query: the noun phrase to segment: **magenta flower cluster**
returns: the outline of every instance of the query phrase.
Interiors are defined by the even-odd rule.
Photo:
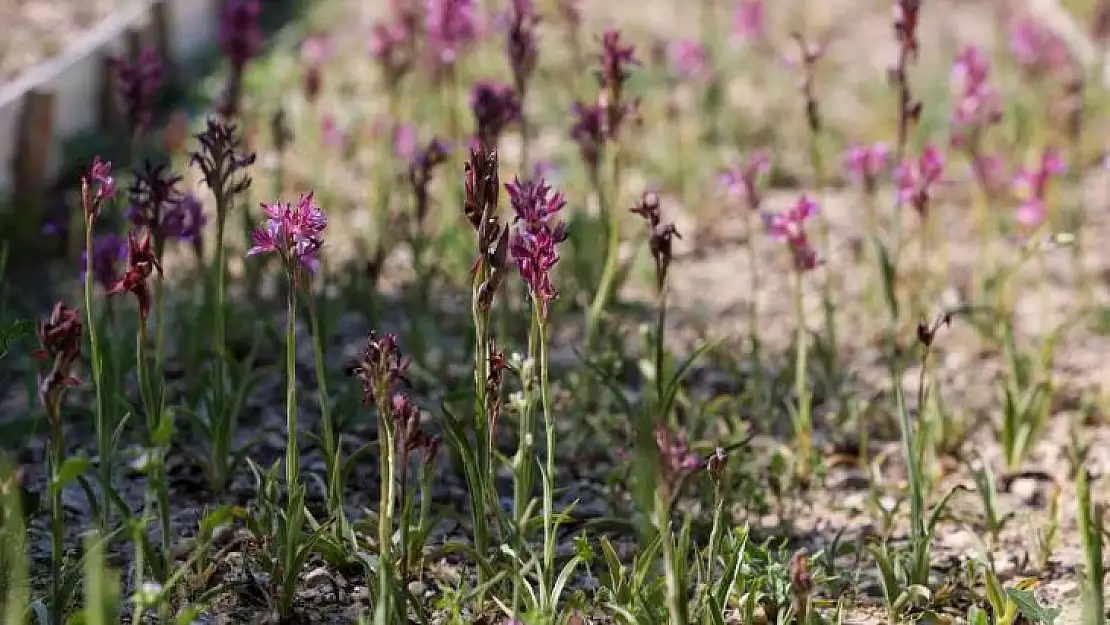
[[[710,79],[712,75],[712,70],[706,46],[694,40],[684,39],[672,42],[667,50],[672,74],[681,79],[697,81],[704,81]]]
[[[1013,191],[1022,202],[1015,212],[1015,220],[1024,226],[1034,228],[1042,224],[1047,216],[1048,186],[1052,178],[1063,174],[1066,170],[1066,165],[1057,151],[1051,148],[1045,148],[1035,169],[1022,168],[1013,180]]]
[[[736,37],[745,41],[760,41],[766,37],[766,14],[763,0],[740,0],[736,7],[733,18],[733,31]]]
[[[1010,19],[1008,30],[1009,45],[1013,58],[1029,75],[1040,76],[1052,74],[1068,67],[1071,62],[1070,53],[1064,40],[1047,26],[1040,23],[1030,14],[1019,14]]]
[[[473,0],[426,0],[425,26],[428,45],[433,54],[435,63],[442,68],[448,68],[454,65],[463,49],[477,38],[479,34],[475,7]]]
[[[983,50],[979,46],[969,45],[961,49],[953,65],[952,78],[957,90],[951,121],[952,130],[951,145],[955,147],[975,148],[979,135],[985,127],[998,123],[1002,118],[1002,102],[1000,94],[990,81],[990,64]]]
[[[315,201],[314,194],[310,193],[301,196],[296,204],[282,202],[262,203],[262,208],[267,220],[252,233],[253,245],[247,252],[248,257],[270,253],[277,253],[291,273],[298,264],[313,274],[319,266],[318,253],[322,245],[322,234],[329,220]]]
[[[801,272],[812,270],[818,265],[817,253],[810,243],[805,228],[805,221],[819,213],[820,205],[803,194],[793,206],[781,212],[763,215],[769,233],[773,239],[785,242],[792,253],[795,270]]]
[[[870,194],[875,192],[879,177],[890,168],[891,156],[889,146],[884,142],[880,141],[870,145],[854,145],[845,152],[844,159],[844,165],[849,177],[854,183],[862,185],[866,192]]]
[[[550,303],[559,295],[552,283],[550,273],[559,259],[557,247],[567,238],[566,229],[558,214],[566,205],[566,200],[562,193],[556,192],[542,179],[536,181],[516,179],[506,185],[517,228],[510,243],[510,251],[523,279],[528,286],[532,298],[539,310],[542,319],[546,319]]]
[[[945,157],[937,147],[927,144],[916,161],[908,159],[895,168],[893,175],[894,180],[898,187],[901,201],[909,204],[922,216],[926,216],[933,193],[934,187],[942,181],[945,168]]]
[[[761,179],[770,172],[771,164],[769,155],[763,151],[754,151],[746,157],[742,157],[738,164],[720,175],[719,182],[730,197],[744,200],[752,210],[758,210],[761,203],[761,198],[759,187]]]

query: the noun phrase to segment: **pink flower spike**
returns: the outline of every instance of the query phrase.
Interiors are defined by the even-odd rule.
[[[683,39],[671,43],[668,50],[672,72],[676,77],[700,81],[708,79],[712,73],[707,50],[705,46],[696,41]]]
[[[1037,169],[1033,170],[1024,168],[1018,172],[1012,183],[1012,188],[1016,196],[1021,199],[1022,203],[1015,212],[1015,220],[1028,227],[1036,227],[1046,219],[1048,208],[1048,186],[1052,177],[1064,174],[1066,166],[1061,156],[1053,148],[1046,148],[1041,155],[1040,162]]]
[[[740,0],[735,10],[733,20],[733,33],[740,39],[746,41],[756,41],[763,40],[766,36],[766,20],[764,0]]]
[[[740,199],[744,199],[752,210],[758,210],[761,200],[759,193],[759,185],[761,178],[770,172],[770,157],[765,151],[755,151],[748,154],[746,158],[742,157],[737,165],[720,175],[719,180],[729,196]]]
[[[315,202],[314,193],[303,194],[296,205],[282,202],[262,203],[261,208],[268,219],[251,233],[254,245],[245,253],[247,257],[276,252],[282,259],[289,272],[298,263],[311,273],[315,273],[318,266],[318,252],[322,245],[322,232],[327,226],[327,217]]]
[[[890,150],[886,143],[881,142],[870,145],[856,145],[847,150],[844,157],[844,164],[849,176],[852,181],[862,185],[869,193],[873,192],[877,184],[878,176],[890,168]]]
[[[942,152],[935,146],[930,144],[925,146],[917,161],[907,160],[895,168],[892,176],[899,189],[900,200],[909,204],[922,216],[926,214],[932,195],[933,187],[942,181],[945,169],[945,158]]]
[[[770,235],[773,239],[786,242],[792,254],[796,271],[803,272],[811,270],[818,265],[818,261],[816,252],[811,245],[805,231],[805,221],[820,212],[820,205],[803,194],[794,205],[786,210],[776,214],[764,214],[763,217]]]

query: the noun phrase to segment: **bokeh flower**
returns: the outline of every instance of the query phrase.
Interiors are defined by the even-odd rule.
[[[844,159],[844,165],[849,177],[854,183],[862,185],[868,194],[874,193],[880,176],[890,168],[890,149],[886,143],[881,141],[870,145],[854,145],[845,152]]]
[[[1002,103],[1000,94],[990,81],[990,68],[989,61],[981,48],[972,44],[961,49],[954,63],[952,71],[952,79],[957,91],[951,121],[952,130],[951,145],[976,150],[979,138],[984,128],[1002,121]]]
[[[538,53],[535,30],[540,20],[532,0],[510,0],[508,19],[509,25],[506,46],[512,72],[514,87],[518,96],[523,99],[528,81],[535,69]]]
[[[922,216],[926,216],[932,196],[934,187],[942,181],[945,168],[945,158],[942,152],[936,147],[930,144],[925,146],[917,160],[907,159],[897,166],[893,173],[893,178],[898,187],[901,201],[909,204]]]
[[[741,158],[736,165],[722,173],[719,177],[719,182],[729,196],[735,198],[744,200],[752,211],[758,211],[762,200],[759,189],[760,182],[763,177],[770,173],[771,165],[769,154],[763,151],[754,151]]]
[[[1028,75],[1036,77],[1053,74],[1069,66],[1071,58],[1066,42],[1048,26],[1039,22],[1034,16],[1024,13],[1012,16],[1008,24],[1009,47],[1015,60]]]
[[[1052,178],[1063,174],[1066,170],[1066,165],[1058,152],[1051,148],[1044,148],[1038,164],[1035,168],[1022,168],[1015,177],[1012,184],[1013,192],[1022,201],[1015,213],[1015,220],[1022,225],[1032,229],[1038,226],[1047,218],[1049,184]]]
[[[739,0],[733,15],[733,32],[735,36],[744,41],[760,41],[766,38],[766,18],[764,0]]]
[[[267,219],[252,234],[253,246],[246,252],[248,257],[270,253],[275,253],[279,255],[291,276],[298,264],[310,273],[315,273],[319,264],[318,253],[322,245],[322,234],[328,223],[327,217],[315,202],[314,194],[310,192],[301,196],[296,204],[284,202],[264,203],[260,204]]]
[[[163,64],[155,48],[149,45],[143,47],[137,58],[133,61],[121,56],[113,57],[111,63],[116,73],[117,91],[123,114],[132,132],[142,134],[146,132],[152,120],[153,110],[164,75]]]
[[[463,49],[477,39],[479,32],[475,8],[473,0],[426,0],[425,29],[428,45],[438,69],[453,67]]]
[[[578,146],[581,157],[592,175],[596,175],[600,166],[600,161],[606,138],[604,127],[605,110],[603,106],[584,104],[577,102],[572,105],[571,113],[574,121],[570,131],[570,136]]]
[[[668,48],[668,53],[671,71],[676,77],[698,81],[708,80],[712,74],[712,70],[706,46],[697,41],[686,39],[681,39],[671,43]]]
[[[95,238],[93,242],[92,264],[93,279],[107,290],[119,279],[119,265],[126,260],[128,251],[127,244],[123,238],[113,233],[109,233]],[[82,251],[81,258],[81,275],[83,280],[86,272],[89,268],[88,256],[87,251]]]
[[[510,86],[493,82],[479,82],[471,89],[470,104],[476,121],[478,138],[492,148],[496,148],[499,138],[506,126],[521,119],[521,103],[515,90]]]

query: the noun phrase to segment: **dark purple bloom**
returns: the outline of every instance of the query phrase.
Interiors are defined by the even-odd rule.
[[[220,112],[226,117],[233,117],[238,113],[242,87],[242,77],[248,61],[257,56],[260,51],[262,40],[262,33],[259,19],[261,12],[260,0],[225,0],[221,14],[218,29],[219,44],[224,55],[228,60],[231,70],[226,82]]]
[[[521,103],[513,89],[507,85],[490,82],[479,82],[471,89],[470,103],[476,121],[478,138],[491,147],[496,147],[498,139],[507,125],[519,120],[521,116]]]
[[[194,195],[190,193],[181,197],[179,201],[169,207],[162,219],[162,232],[167,239],[177,240],[197,245],[200,241],[204,226],[207,224],[207,218],[203,211],[203,206],[200,200]]]
[[[541,319],[546,320],[550,303],[559,295],[551,281],[550,273],[559,259],[556,247],[567,237],[565,226],[559,219],[558,214],[566,205],[565,197],[551,188],[543,179],[535,181],[515,181],[506,185],[516,222],[517,228],[510,243],[510,251],[541,315]]]
[[[570,131],[570,136],[578,145],[581,156],[590,171],[596,173],[600,165],[600,161],[606,138],[604,130],[605,108],[600,105],[587,105],[577,102],[572,105],[571,111],[574,122]]]
[[[601,39],[602,49],[599,55],[599,68],[596,73],[604,95],[602,102],[605,110],[605,134],[611,139],[617,136],[621,123],[632,109],[631,104],[625,102],[623,95],[624,87],[631,74],[631,66],[639,64],[634,47],[622,44],[620,31],[608,28],[603,34]]]
[[[363,382],[364,403],[368,405],[386,398],[396,384],[410,385],[406,375],[410,363],[409,358],[402,354],[395,334],[387,333],[380,337],[371,330],[357,360],[347,368],[348,374],[359,378]]]
[[[454,65],[463,49],[478,37],[478,29],[473,0],[426,0],[426,33],[429,46],[434,56],[434,60],[438,67],[446,68]]]
[[[160,246],[168,237],[165,218],[183,198],[177,186],[183,178],[169,171],[168,165],[155,165],[146,160],[142,169],[135,172],[135,179],[129,190],[130,207],[127,212],[127,216],[135,225],[145,227],[153,233],[159,253],[161,252]]]
[[[250,60],[259,54],[262,41],[262,33],[259,21],[262,8],[259,0],[224,0],[218,28],[218,37],[221,50],[233,68],[237,68],[240,72]]]
[[[297,204],[278,202],[260,204],[267,218],[265,222],[251,233],[254,245],[246,252],[248,257],[269,253],[277,253],[290,271],[298,264],[302,266],[311,273],[315,272],[318,266],[318,253],[322,245],[322,232],[327,226],[327,217],[315,202],[313,192],[301,196]]]
[[[410,161],[408,175],[411,188],[414,194],[415,209],[414,214],[418,230],[422,229],[429,210],[429,192],[435,169],[446,162],[450,149],[446,142],[434,137],[422,148],[414,151]]]
[[[128,251],[126,240],[115,234],[110,233],[95,238],[93,243],[92,264],[93,279],[107,290],[118,280],[118,269],[120,263],[126,260]],[[83,280],[88,267],[87,250],[81,253],[81,275]]]
[[[163,64],[156,51],[152,46],[145,46],[133,62],[121,56],[112,58],[112,64],[116,72],[118,96],[122,107],[124,116],[133,132],[138,133],[145,133],[152,119],[152,112],[163,77]]]
[[[205,181],[216,197],[217,210],[226,211],[228,202],[231,196],[242,192],[250,188],[251,180],[245,169],[255,162],[256,156],[253,152],[244,153],[242,149],[242,138],[236,131],[236,126],[214,118],[208,118],[206,130],[196,136],[201,148],[191,155],[190,163],[198,166],[204,175]]]
[[[538,55],[535,31],[540,19],[531,0],[510,0],[508,37],[507,38],[507,53],[512,71],[514,84],[517,95],[523,99],[527,83],[535,68]]]

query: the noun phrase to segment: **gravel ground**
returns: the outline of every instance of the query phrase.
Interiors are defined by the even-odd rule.
[[[0,39],[0,83],[9,82],[35,64],[59,55],[69,43],[121,5],[126,0],[0,0],[0,21],[3,25],[4,35]]]

